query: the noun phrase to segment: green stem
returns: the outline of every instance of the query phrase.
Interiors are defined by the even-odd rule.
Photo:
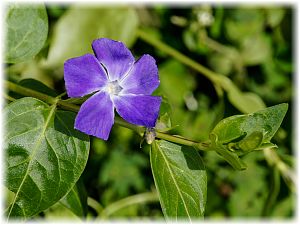
[[[4,83],[5,87],[11,91],[21,94],[25,96],[30,96],[35,97],[48,103],[52,105],[52,104],[56,103],[56,99],[55,98],[39,92],[33,90],[19,85],[9,81],[4,81]]]
[[[145,127],[139,126],[129,123],[126,122],[126,121],[119,117],[115,117],[115,123],[120,126],[125,127],[134,131],[138,134],[138,135],[143,136],[145,131]]]
[[[156,202],[159,200],[158,196],[156,192],[147,192],[149,193],[144,193],[138,194],[131,196],[125,198],[115,202],[109,205],[102,211],[100,215],[101,219],[107,218],[108,217],[114,213],[126,207],[136,204],[144,204],[150,202]]]
[[[5,93],[3,95],[5,99],[7,99],[8,101],[12,101],[11,102],[16,100],[16,99],[10,96]]]
[[[271,185],[266,202],[265,203],[262,213],[262,217],[268,217],[270,214],[274,206],[280,190],[280,174],[278,169],[275,169],[277,168],[273,166],[272,169]]]
[[[278,155],[274,150],[270,148],[266,148],[265,150],[264,148],[264,154],[269,166],[277,168],[281,174],[285,182],[292,192],[296,192],[296,183],[297,177],[292,168],[284,162],[281,159]]]
[[[34,90],[24,87],[9,81],[4,81],[4,83],[7,89],[23,95],[37,98],[49,104],[56,104],[60,107],[64,109],[69,110],[74,112],[78,112],[80,108],[80,106],[73,104],[69,103],[65,100],[58,99],[60,98],[58,97],[52,97]],[[186,138],[176,136],[156,131],[157,135],[157,139],[158,138],[166,140],[180,144],[190,146],[197,148],[201,150],[207,150],[208,146],[208,144],[186,139]],[[143,136],[146,128],[144,127],[128,123],[126,121],[119,117],[115,117],[115,124],[132,130],[136,132],[138,135]]]
[[[87,204],[96,211],[98,215],[100,215],[104,208],[103,207],[99,202],[94,199],[90,197],[88,197],[87,200]]]
[[[162,139],[173,142],[179,144],[188,146],[193,147],[200,150],[207,151],[211,150],[211,148],[209,148],[210,144],[208,143],[203,142],[199,142],[187,139],[186,138],[173,135],[170,135],[162,132],[156,131],[156,137]]]

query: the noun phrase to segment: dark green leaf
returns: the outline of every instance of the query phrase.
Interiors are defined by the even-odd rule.
[[[221,5],[220,7],[215,8],[215,13],[214,20],[215,20],[212,24],[210,28],[210,33],[213,38],[218,38],[220,36],[221,32],[221,28],[223,27],[221,27],[224,17],[223,19],[224,15],[224,9]]]
[[[44,44],[47,38],[48,32],[48,20],[46,10],[44,5],[30,4],[25,5],[17,4],[9,4],[7,10],[5,20],[5,24],[7,29],[5,46],[6,46],[5,58],[6,62],[11,63],[15,63],[20,62],[31,59],[40,51]]]
[[[65,12],[66,8],[67,7],[62,4],[57,3],[56,5],[56,3],[52,3],[52,4],[47,5],[47,9],[49,16],[54,18],[58,18]]]
[[[27,88],[43,93],[53,97],[55,97],[58,95],[55,90],[52,89],[41,82],[37,80],[29,78],[30,79],[24,79],[17,83],[20,85]],[[25,97],[25,96],[18,93],[12,92],[11,91],[10,96],[11,96],[15,98],[20,98]]]
[[[70,8],[59,20],[54,29],[52,44],[51,44],[46,64],[49,66],[59,66],[63,65],[64,61],[70,58],[82,55],[92,51],[91,45],[92,41],[98,38],[108,38],[124,42],[129,47],[135,42],[135,31],[138,25],[138,18],[133,8],[109,8],[85,7],[76,5]]]
[[[64,206],[70,210],[79,217],[85,217],[87,213],[87,194],[83,183],[81,179],[76,183],[76,184],[69,192],[66,196],[63,197],[60,201]]]
[[[5,184],[9,190],[16,194],[8,211],[8,217],[30,217],[46,209],[58,201],[69,192],[79,178],[85,167],[88,158],[89,150],[89,137],[81,132],[74,130],[74,123],[75,113],[56,110],[55,106],[49,106],[41,101],[30,97],[17,100],[5,107],[4,114],[8,122],[5,124],[6,132],[5,140],[6,166],[6,177]]]
[[[206,203],[207,183],[206,171],[201,158],[197,151],[192,148],[185,148],[169,142],[161,140],[162,141],[153,141],[151,149],[150,156],[152,172],[154,177],[155,184],[159,194],[159,197],[163,212],[167,220],[174,220],[187,219],[190,221],[193,219],[198,219],[203,218]]]
[[[29,79],[24,79],[19,82],[18,84],[24,87],[26,87],[39,92],[46,94],[50,96],[55,97],[58,95],[56,91],[39,81],[34,79],[28,78]]]

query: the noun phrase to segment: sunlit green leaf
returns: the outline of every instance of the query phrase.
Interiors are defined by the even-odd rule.
[[[92,41],[98,38],[108,38],[124,42],[129,47],[133,44],[136,38],[135,36],[135,32],[138,25],[138,18],[134,9],[126,7],[115,7],[111,8],[105,7],[92,7],[76,5],[70,8],[58,21],[54,28],[52,41],[46,63],[47,66],[59,66],[63,65],[64,61],[70,58],[77,57],[92,51],[91,45]]]
[[[5,26],[7,31],[5,41],[5,45],[6,49],[5,54],[5,61],[11,63],[16,63],[31,59],[42,49],[47,38],[48,32],[48,19],[46,11],[45,6],[40,4],[28,4],[24,5],[20,4],[9,4],[6,9],[5,22]]]
[[[295,193],[292,193],[287,197],[277,203],[273,210],[272,215],[273,217],[282,219],[288,217],[293,217],[295,212],[296,206],[296,202],[297,198]]]
[[[194,36],[195,36],[193,31],[189,29],[190,30],[185,30],[185,32],[183,34],[183,40],[185,44],[190,51],[196,51],[197,49],[197,41]]]
[[[44,215],[43,220],[44,218],[43,222],[47,223],[47,222],[51,223],[60,222],[63,220],[71,221],[76,223],[77,222],[82,222],[81,218],[80,218],[76,215],[74,213],[59,202],[57,202],[49,208],[43,212]],[[37,215],[36,218],[40,219]]]
[[[207,181],[206,172],[201,157],[195,149],[183,147],[166,141],[153,141],[150,154],[151,166],[156,187],[158,191],[162,210],[167,220],[189,220],[198,219],[203,217],[206,203]]]
[[[243,59],[244,64],[247,65],[254,65],[261,64],[267,61],[272,55],[270,41],[267,36],[263,35],[251,35],[243,40],[241,44],[241,55]]]
[[[260,96],[254,93],[250,92],[242,92],[239,90],[234,86],[228,90],[228,98],[231,103],[240,111],[244,113],[249,113],[254,112],[261,109],[265,108],[265,105],[263,101],[260,97]]]
[[[276,105],[254,113],[246,115],[237,115],[226,118],[219,122],[215,128],[211,131],[210,137],[212,144],[211,148],[221,155],[236,169],[244,169],[237,155],[242,155],[259,148],[260,146],[267,145],[273,146],[270,141],[280,126],[289,106],[285,103],[282,104]]]
[[[288,104],[282,103],[283,104],[276,105],[250,114],[244,115],[237,115],[226,118],[219,122],[217,126],[213,129],[212,133],[215,133],[218,137],[218,141],[223,143],[227,143],[231,141],[244,135],[244,134],[249,135],[254,132],[258,131],[264,133],[263,142],[269,142],[276,132],[281,124],[286,113],[288,108]]]
[[[213,55],[212,53],[208,59],[209,60],[208,62],[211,68],[216,72],[224,75],[228,75],[232,70],[234,65],[233,63],[234,63],[232,59],[226,54],[214,53]]]
[[[89,137],[74,129],[74,123],[75,113],[56,110],[55,106],[49,106],[41,101],[30,97],[25,97],[10,104],[5,108],[4,113],[6,120],[5,146],[4,148],[6,156],[6,175],[5,184],[9,190],[15,193],[15,196],[8,211],[8,217],[13,217],[28,218],[48,208],[59,200],[70,191],[79,178],[85,167],[88,158],[89,150]]]
[[[265,9],[266,11],[266,17],[268,25],[272,27],[275,27],[280,24],[285,14],[285,9],[280,7],[269,7]]]
[[[46,70],[42,67],[40,63],[41,59],[41,53],[39,53],[39,56],[29,60],[11,65],[7,68],[6,72],[10,77],[12,76],[16,76],[14,80],[30,79],[34,79],[39,81],[51,87],[54,87],[54,83],[53,76],[55,73],[54,74],[52,70]],[[46,51],[45,49],[42,50]]]
[[[240,42],[250,35],[256,34],[261,32],[263,30],[264,26],[264,15],[260,9],[248,8],[234,8],[230,9],[226,10],[227,17],[225,20],[224,24],[226,34],[229,39],[236,42]]]

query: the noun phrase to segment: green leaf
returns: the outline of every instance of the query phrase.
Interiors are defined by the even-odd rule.
[[[246,170],[235,173],[231,173],[228,178],[227,176],[226,180],[231,180],[231,183],[234,188],[234,191],[232,191],[227,200],[227,206],[228,212],[231,218],[237,217],[244,218],[256,218],[260,217],[263,210],[264,205],[267,199],[267,195],[270,190],[269,184],[270,178],[265,167],[261,162],[263,162],[263,154],[262,152],[259,154],[250,154],[246,155],[244,159],[248,166]]]
[[[231,74],[230,73],[234,67],[234,63],[233,59],[226,54],[216,53],[212,53],[208,59],[208,62],[211,68],[218,73],[225,75]]]
[[[106,185],[110,185],[110,190],[114,191],[114,197],[123,197],[127,196],[130,192],[130,190],[134,190],[138,192],[144,190],[144,180],[142,170],[147,164],[147,159],[143,157],[137,153],[126,154],[119,148],[113,150],[108,159],[104,162],[99,175],[99,184]]]
[[[24,79],[19,82],[18,84],[24,87],[29,88],[36,91],[46,94],[50,96],[55,97],[58,95],[57,92],[43,83],[39,81],[34,79],[28,78],[29,79]]]
[[[279,25],[283,19],[285,14],[285,9],[277,6],[278,7],[274,6],[276,7],[269,7],[264,10],[266,10],[266,14],[267,24],[273,28]]]
[[[219,143],[218,140],[218,136],[213,133],[211,133],[209,137],[210,137],[211,141],[211,149],[214,150],[220,155],[236,170],[243,170],[247,168],[246,164],[238,157],[238,155],[231,151],[225,146],[224,145]]]
[[[87,194],[83,183],[81,179],[79,179],[79,180],[69,192],[69,193],[60,200],[60,203],[70,210],[76,215],[79,217],[83,218],[84,217],[87,215]]]
[[[265,35],[259,34],[261,35],[252,35],[244,39],[241,44],[241,53],[242,59],[245,65],[248,65],[253,66],[259,64],[265,63],[272,55],[272,51],[270,39]]]
[[[231,103],[240,111],[244,113],[251,113],[265,108],[265,105],[263,101],[260,97],[260,96],[254,93],[250,92],[242,92],[238,90],[235,86],[231,86],[233,87],[228,88],[228,98]]]
[[[195,51],[197,48],[197,43],[194,36],[195,36],[192,30],[190,29],[188,29],[183,32],[183,40],[185,44],[190,51]]]
[[[44,5],[38,4],[28,4],[24,5],[18,4],[9,4],[7,10],[5,20],[5,26],[7,31],[5,41],[6,50],[5,55],[5,61],[8,63],[16,63],[31,59],[42,49],[47,38],[48,32],[48,20],[46,10]]]
[[[8,217],[17,217],[28,218],[48,208],[59,200],[70,191],[77,181],[82,173],[87,161],[89,152],[89,137],[81,132],[74,130],[74,123],[75,113],[71,112],[56,110],[55,106],[49,106],[41,101],[30,97],[17,100],[6,107],[3,113],[7,119],[5,126],[6,130],[6,136],[4,140],[6,157],[6,177],[5,184],[9,190],[16,194],[8,211]]]
[[[15,195],[15,193],[11,192],[9,189],[4,186],[3,192],[5,197],[4,203],[6,204],[4,206],[6,210],[7,212],[7,210],[9,207],[9,206],[13,200]]]
[[[136,38],[135,34],[138,24],[138,18],[134,8],[125,8],[127,7],[120,8],[112,7],[114,8],[85,7],[76,5],[70,8],[59,20],[54,28],[52,42],[50,46],[48,57],[46,63],[47,66],[62,66],[65,60],[70,58],[77,57],[92,51],[91,45],[93,40],[100,38],[108,38],[124,42],[129,47],[133,44]]]
[[[270,141],[280,126],[286,113],[288,108],[288,104],[285,103],[277,105],[256,112],[251,114],[231,116],[220,121],[210,134],[210,138],[212,142],[212,149],[217,151],[221,155],[236,169],[243,169],[242,163],[239,159],[237,155],[242,155],[254,150],[259,150],[261,146],[272,146]]]
[[[229,9],[225,11],[227,15],[227,17],[224,22],[226,35],[229,39],[235,42],[241,42],[247,37],[251,35],[260,33],[263,31],[264,27],[264,16],[262,10],[258,9],[248,8],[237,8],[233,9]]]
[[[58,221],[58,220],[62,221],[67,219],[68,221],[77,222],[83,222],[83,220],[76,215],[70,210],[64,206],[64,205],[59,202],[57,202],[49,208],[44,211],[43,212],[44,215],[42,219],[44,220],[42,221],[46,223],[49,222]],[[33,219],[38,219],[38,221],[41,221],[41,217],[37,216]]]
[[[195,86],[195,82],[194,78],[190,75],[184,66],[180,63],[174,60],[168,60],[167,62],[163,64],[159,67],[160,75],[160,81],[161,79],[160,87],[161,89],[165,94],[169,102],[172,106],[179,106],[184,103],[184,99],[185,95],[191,91]]]
[[[199,153],[194,148],[187,148],[162,140],[160,141],[154,141],[151,147],[150,158],[152,171],[154,178],[155,184],[159,194],[159,197],[163,213],[167,220],[174,220],[187,219],[190,221],[193,219],[198,219],[203,218],[206,204],[207,180],[206,171]]]
[[[222,6],[220,6],[214,9],[215,13],[214,17],[214,21],[211,26],[210,28],[210,32],[211,36],[215,39],[219,37],[221,34],[222,25],[224,18],[224,7]]]
[[[10,77],[17,76],[13,79],[18,80],[25,79],[29,79],[28,78],[37,80],[51,87],[54,87],[54,77],[57,73],[61,73],[61,71],[46,70],[46,69],[42,67],[41,63],[41,58],[43,58],[46,56],[42,56],[42,52],[48,52],[48,49],[43,48],[43,49],[38,55],[38,56],[33,59],[29,60],[19,63],[11,65],[7,68],[7,75]]]
[[[155,127],[155,129],[162,132],[166,132],[172,130],[175,126],[172,127],[171,117],[172,113],[172,108],[168,100],[165,96],[162,96],[162,100],[160,108],[159,117],[157,120]],[[162,95],[162,93],[157,94],[160,95]]]
[[[228,143],[242,136],[246,133],[246,137],[254,132],[260,132],[264,135],[263,139],[263,143],[269,142],[276,132],[280,126],[287,111],[288,107],[288,103],[283,103],[278,105],[277,105],[258,111],[254,113],[243,115],[237,115],[226,118],[219,122],[212,132],[218,136],[218,141],[224,143]]]
[[[295,193],[290,193],[288,196],[279,202],[277,202],[272,212],[272,217],[274,217],[280,219],[292,218],[295,214],[296,204],[297,198]]]

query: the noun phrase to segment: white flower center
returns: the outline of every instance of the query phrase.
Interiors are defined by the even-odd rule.
[[[122,90],[123,89],[119,84],[117,80],[114,81],[110,82],[107,82],[109,83],[105,86],[107,87],[105,88],[108,93],[114,95],[118,95]]]

